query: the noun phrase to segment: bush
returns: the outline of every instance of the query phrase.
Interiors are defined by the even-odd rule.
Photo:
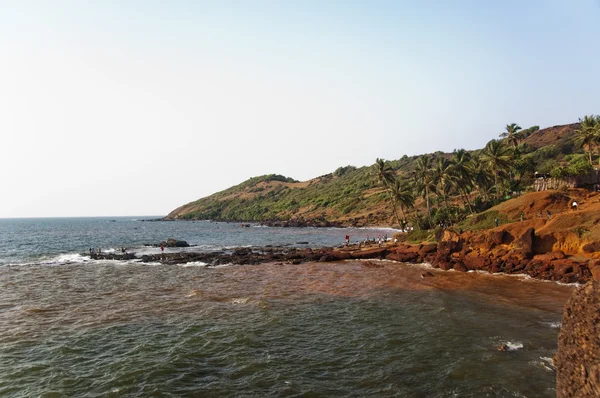
[[[459,224],[460,228],[464,230],[472,230],[491,229],[496,227],[495,222],[496,217],[499,221],[499,225],[501,225],[509,222],[508,217],[504,214],[502,214],[497,211],[493,210],[494,211],[487,211],[483,213],[477,214],[467,219]]]
[[[406,236],[406,240],[411,243],[420,243],[424,241],[435,241],[435,239],[434,234],[429,231],[413,229],[413,230],[407,233]]]

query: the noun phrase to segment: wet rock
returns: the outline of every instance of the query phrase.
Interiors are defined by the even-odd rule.
[[[388,249],[381,247],[382,248],[378,247],[376,248],[352,252],[352,258],[358,259],[377,258],[381,258],[381,259],[385,258],[388,253]]]
[[[429,243],[431,244],[423,244],[419,245],[418,250],[418,252],[421,257],[425,257],[428,254],[435,252],[437,249],[437,244],[433,243]]]
[[[454,264],[453,269],[460,272],[466,272],[467,270],[466,266],[462,263],[460,262],[458,262]]]
[[[362,262],[361,265],[367,268],[383,268],[384,266],[384,265],[380,263],[368,262]]]
[[[385,258],[389,260],[401,262],[410,262],[408,263],[418,262],[419,256],[420,258],[419,253],[415,252],[406,252],[396,251],[387,255]]]
[[[169,238],[164,244],[164,246],[169,247],[188,247],[190,246],[187,241],[182,240],[178,240],[171,238]]]

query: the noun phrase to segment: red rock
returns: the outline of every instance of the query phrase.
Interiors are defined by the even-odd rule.
[[[420,257],[418,253],[410,252],[403,253],[401,252],[397,252],[395,253],[391,253],[386,256],[386,259],[401,262],[418,262],[421,257]]]
[[[352,258],[358,259],[379,258],[385,258],[388,253],[387,249],[383,247],[379,247],[360,251],[356,251],[352,252]]]
[[[596,281],[600,281],[600,266],[596,266],[591,269],[592,279]]]
[[[554,269],[554,273],[561,276],[567,274],[575,273],[575,269],[579,269],[578,263],[572,260],[568,259],[562,259],[560,260],[554,260],[550,263]]]
[[[532,253],[533,241],[534,235],[534,228],[528,228],[520,234],[516,236],[514,241],[512,243],[512,247],[517,250],[521,251],[525,253]]]
[[[582,247],[582,251],[586,253],[600,252],[600,242],[595,241],[597,242],[592,242],[584,244]]]
[[[460,251],[462,247],[461,243],[456,241],[443,241],[438,244],[437,252],[442,255],[448,255],[452,253]]]
[[[467,269],[472,270],[479,270],[483,268],[489,260],[488,259],[481,256],[475,255],[468,255],[463,258],[463,262]]]
[[[463,272],[467,272],[467,269],[463,263],[459,262],[458,262],[454,264],[453,269],[457,271]]]
[[[575,291],[565,307],[558,345],[558,350],[555,357],[556,371],[556,388],[557,398],[577,397],[588,398],[600,396],[600,337],[598,333],[598,325],[600,321],[600,282],[594,281]]]
[[[433,243],[429,244],[421,244],[418,251],[421,256],[424,257],[428,254],[435,252],[437,249],[437,244]]]
[[[503,243],[505,232],[504,230],[490,230],[487,237],[488,241],[489,242],[495,245],[499,245]]]

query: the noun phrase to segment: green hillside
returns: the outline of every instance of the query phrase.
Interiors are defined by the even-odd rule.
[[[577,123],[538,130],[537,126],[524,130],[515,125],[507,125],[502,138],[492,139],[485,148],[473,151],[456,150],[452,153],[439,152],[411,157],[405,156],[393,161],[381,162],[370,167],[343,166],[331,173],[303,182],[275,174],[254,177],[240,184],[175,209],[165,219],[202,219],[236,221],[304,220],[318,224],[325,221],[357,226],[410,224],[427,228],[434,224],[458,222],[472,212],[484,210],[497,203],[509,193],[515,191],[524,191],[531,187],[535,172],[561,177],[588,173],[598,140],[588,144],[581,138],[588,125]],[[600,123],[592,122],[591,131],[599,137],[598,127]]]

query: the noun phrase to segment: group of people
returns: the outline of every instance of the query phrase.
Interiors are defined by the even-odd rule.
[[[361,246],[364,242],[364,244],[373,243],[377,242],[380,248],[383,243],[384,242],[388,240],[388,239],[387,235],[381,236],[380,234],[376,239],[375,237],[371,238],[367,235],[364,241],[359,241],[359,246]],[[350,244],[350,237],[349,235],[345,235],[345,246],[349,246]]]

